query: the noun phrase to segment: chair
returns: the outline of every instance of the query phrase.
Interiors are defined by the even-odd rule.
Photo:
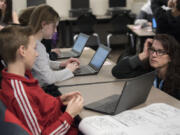
[[[97,21],[95,16],[90,13],[85,13],[87,14],[84,14],[78,17],[77,21],[76,26],[73,30],[73,33],[76,35],[73,37],[74,41],[75,41],[79,33],[84,33],[86,34],[95,36],[97,38],[97,42],[100,43],[100,39],[98,34],[94,32],[94,28],[93,28]]]
[[[123,12],[118,14],[113,15],[111,22],[112,27],[112,31],[108,31],[107,38],[107,45],[108,47],[112,46],[110,44],[110,40],[113,35],[119,35],[126,34],[126,36],[128,31],[126,25],[132,23],[133,21],[131,17],[130,17],[128,12],[126,13],[127,12]]]
[[[2,102],[1,100],[0,102],[0,132],[1,132],[0,134],[3,135],[32,135],[32,134],[22,123],[15,115],[8,110]]]

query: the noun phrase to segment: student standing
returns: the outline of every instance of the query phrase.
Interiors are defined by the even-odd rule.
[[[0,98],[1,100],[11,112],[15,114],[19,120],[21,120],[26,127],[31,131],[33,135],[53,135],[57,134],[70,135],[78,135],[78,130],[74,127],[73,118],[78,114],[79,114],[83,106],[83,99],[79,92],[68,93],[59,97],[53,97],[45,93],[40,87],[37,80],[34,79],[30,71],[36,58],[39,55],[36,51],[36,45],[32,31],[31,27],[13,26],[8,26],[0,31],[0,53],[7,64],[7,69],[4,69],[2,73],[3,78],[2,83],[2,89],[0,92]],[[67,106],[64,113],[62,110],[62,106]]]
[[[157,72],[157,76],[155,80],[154,81],[154,86],[164,91],[178,99],[180,99],[180,60],[179,62],[180,54],[180,47],[179,43],[175,40],[175,38],[169,35],[165,34],[159,34],[154,37],[154,39],[147,39],[144,45],[144,49],[143,52],[137,55],[131,57],[127,57],[121,60],[117,65],[113,67],[112,72],[113,76],[117,78],[125,78],[134,77],[139,75],[153,70],[154,68]]]
[[[79,66],[79,60],[75,58],[71,58],[64,62],[52,61],[49,59],[49,55],[46,51],[46,50],[44,46],[40,41],[44,38],[44,39],[48,39],[52,38],[53,33],[56,32],[56,28],[58,24],[60,18],[57,12],[51,7],[47,5],[41,5],[37,7],[36,7],[31,15],[29,25],[32,26],[37,46],[36,49],[39,54],[39,56],[37,57],[34,65],[32,71],[34,77],[37,78],[41,86],[46,86],[52,84],[53,84],[58,81],[61,81],[66,80],[73,77],[73,73]],[[65,68],[61,70],[58,70],[62,68]]]

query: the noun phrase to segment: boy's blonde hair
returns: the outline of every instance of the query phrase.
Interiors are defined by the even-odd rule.
[[[15,62],[16,58],[16,55],[17,51],[21,45],[25,46],[27,49],[27,46],[29,42],[29,37],[34,34],[33,33],[32,28],[28,26],[24,27],[16,25],[12,25],[14,26],[8,26],[4,28],[0,31],[0,54],[5,61],[5,62],[9,63],[11,62]]]
[[[42,29],[42,22],[45,22],[46,24],[55,23],[60,20],[60,18],[57,12],[50,6],[45,4],[42,4],[38,6],[34,9],[32,15],[31,13],[30,21],[29,23],[32,28],[33,28],[33,32],[36,33],[40,30]]]

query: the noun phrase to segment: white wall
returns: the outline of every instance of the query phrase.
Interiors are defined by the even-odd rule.
[[[65,17],[69,16],[70,2],[72,0],[46,0],[47,4],[48,4],[55,8],[55,9],[59,14],[61,17]],[[92,10],[95,15],[104,15],[106,12],[108,8],[108,0],[90,0],[90,6]],[[132,10],[132,12],[137,13],[139,12],[140,8],[144,3],[144,2],[148,0],[127,0],[127,8]],[[13,6],[15,11],[18,12],[23,9],[26,8],[26,0],[13,0]]]
[[[13,8],[17,13],[21,10],[25,8],[26,8],[26,0],[12,0],[13,4]]]

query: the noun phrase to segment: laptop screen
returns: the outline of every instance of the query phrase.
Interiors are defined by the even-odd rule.
[[[107,57],[110,52],[111,49],[107,47],[103,46],[105,45],[100,45],[100,46],[91,60],[89,65],[90,65],[96,69],[99,70],[103,64]]]
[[[157,27],[156,19],[154,18],[152,18],[152,28],[154,29],[158,28]]]
[[[88,35],[83,34],[79,34],[79,35],[76,41],[75,42],[74,46],[73,46],[72,50],[76,52],[81,53],[83,50],[89,37]]]

